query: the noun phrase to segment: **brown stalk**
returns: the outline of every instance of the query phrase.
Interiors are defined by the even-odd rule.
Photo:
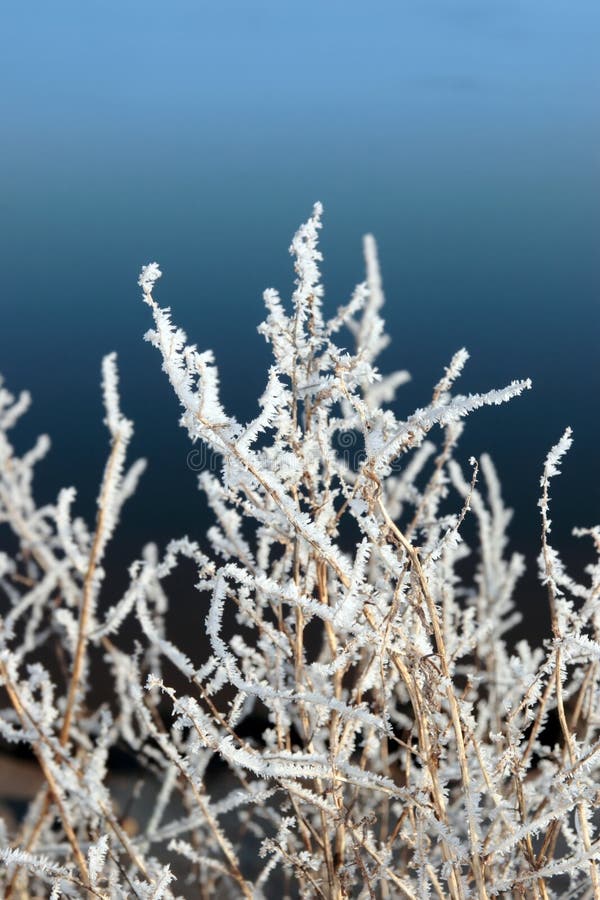
[[[556,650],[555,685],[558,715],[565,747],[567,751],[571,768],[576,764],[576,753],[571,730],[567,722],[564,706],[562,688],[561,665],[561,643],[563,639],[558,613],[550,553],[547,536],[549,531],[547,512],[549,500],[548,489],[548,477],[545,473],[542,483],[542,551],[547,580],[549,605],[550,605],[552,629],[557,646]],[[584,802],[580,801],[577,806],[580,829],[585,849],[588,855],[591,851],[591,839],[586,815]],[[595,859],[590,859],[589,863],[594,899],[600,900],[600,880]]]
[[[48,766],[40,747],[36,741],[33,747],[38,763],[48,785],[48,793],[56,806],[68,841],[72,850],[83,882],[86,888],[89,888],[89,873],[86,860],[81,849],[62,799],[52,771]],[[8,696],[23,728],[33,724],[37,728],[21,701],[17,689],[13,684],[5,664],[0,659],[0,670]],[[14,882],[18,870],[15,870],[12,881]]]
[[[95,534],[83,583],[78,623],[78,634],[64,716],[59,736],[59,744],[64,747],[68,743],[78,690],[84,665],[88,638],[87,631],[91,610],[93,581],[98,561],[98,557],[101,547],[104,518],[104,508],[107,490],[110,483],[120,445],[121,439],[118,433],[114,438],[107,464],[100,497]],[[37,821],[33,824],[25,849],[29,853],[35,845],[48,811],[52,797],[51,791],[47,789]],[[6,900],[11,897],[18,874],[16,869],[6,891]]]
[[[457,701],[451,682],[450,673],[443,636],[441,631],[438,614],[425,577],[417,551],[406,538],[390,517],[381,499],[378,499],[378,506],[390,531],[407,553],[419,582],[431,620],[436,648],[439,657],[442,674],[448,681],[446,693],[455,735],[463,785],[467,796],[470,794],[470,778],[466,756],[464,736]],[[478,840],[477,828],[469,805],[468,822],[472,867],[480,900],[488,900],[482,862],[476,847]]]

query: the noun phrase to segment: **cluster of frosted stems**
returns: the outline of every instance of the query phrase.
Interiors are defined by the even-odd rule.
[[[549,484],[572,440],[569,429],[548,455],[541,477],[540,591],[548,594],[552,635],[540,648],[506,638],[520,618],[513,600],[524,559],[506,549],[509,517],[491,459],[462,459],[458,448],[464,416],[484,405],[504,403],[531,387],[527,380],[481,394],[461,395],[454,387],[469,354],[459,349],[423,406],[405,419],[394,414],[394,400],[408,373],[380,374],[376,360],[388,342],[381,313],[384,300],[374,240],[365,238],[366,279],[330,319],[324,313],[318,242],[322,211],[319,204],[291,242],[297,282],[289,305],[273,289],[265,291],[266,320],[258,327],[274,354],[256,418],[244,425],[223,408],[213,355],[198,351],[155,298],[158,264],[145,266],[138,285],[155,324],[145,337],[156,348],[181,408],[181,425],[223,461],[218,474],[204,472],[198,480],[215,517],[209,531],[145,549],[129,569],[129,584],[121,597],[112,593],[103,564],[123,508],[143,473],[145,461],[126,462],[133,424],[121,414],[115,354],[104,358],[102,383],[110,443],[93,525],[75,516],[75,488],[62,489],[54,503],[38,506],[32,492],[33,469],[49,448],[46,436],[20,456],[8,436],[30,400],[0,387],[0,525],[6,552],[0,553],[0,739],[31,748],[44,782],[20,823],[0,820],[0,891],[4,897],[202,898],[373,898],[600,897],[598,823],[600,628],[600,565],[589,565],[579,581],[572,580],[550,542]],[[165,625],[172,575],[195,569],[197,611],[176,607],[176,615],[204,621],[203,652],[185,655],[169,638]],[[125,747],[137,762],[132,781],[145,792],[147,813],[132,822],[112,786],[111,749]],[[110,702],[95,703],[90,675],[92,664],[111,689]],[[578,530],[600,549],[600,529]],[[476,524],[470,548],[461,534],[469,521]]]

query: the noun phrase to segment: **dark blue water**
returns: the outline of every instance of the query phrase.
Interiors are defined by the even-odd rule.
[[[150,459],[144,486],[127,511],[118,552],[119,564],[137,555],[144,541],[185,533],[199,538],[206,524],[205,509],[185,460],[189,447],[156,352],[141,340],[150,320],[135,285],[140,265],[156,258],[165,272],[157,295],[200,348],[213,347],[220,365],[225,404],[241,418],[250,418],[265,381],[268,351],[254,329],[261,320],[264,287],[292,288],[289,238],[318,198],[325,204],[324,274],[330,310],[334,310],[363,276],[360,235],[369,230],[378,238],[393,340],[382,366],[409,368],[415,379],[400,394],[400,412],[427,403],[432,386],[454,351],[465,344],[473,355],[463,381],[464,390],[482,390],[530,375],[535,389],[509,406],[472,415],[459,451],[463,459],[487,449],[498,463],[508,502],[516,508],[513,543],[534,559],[539,537],[537,494],[543,457],[569,424],[576,441],[554,490],[555,541],[575,563],[580,559],[569,528],[600,520],[597,467],[600,311],[600,57],[600,8],[593,2],[459,3],[307,3],[298,8],[272,3],[206,5],[188,2],[22,4],[3,7],[0,33],[2,144],[0,206],[2,260],[0,367],[11,389],[30,388],[36,401],[19,433],[24,446],[40,430],[52,434],[54,451],[39,470],[39,496],[49,500],[65,482],[79,487],[79,511],[91,517],[107,447],[98,388],[101,355],[117,349],[121,366],[123,408],[137,423],[134,451]]]

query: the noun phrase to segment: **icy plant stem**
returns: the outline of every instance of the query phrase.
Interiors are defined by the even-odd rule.
[[[121,439],[118,433],[114,438],[106,469],[101,492],[95,534],[83,583],[78,621],[78,634],[64,716],[59,736],[59,742],[63,747],[68,743],[77,696],[85,661],[92,594],[93,581],[98,559],[98,555],[103,541],[105,501],[114,477],[115,463],[118,457]],[[37,821],[33,825],[26,846],[28,852],[34,849],[52,800],[56,800],[56,794],[49,788],[45,794]],[[19,871],[17,868],[7,887],[6,896],[8,900],[12,895]],[[45,569],[48,565],[47,558],[42,554],[40,562]]]
[[[48,766],[38,744],[34,748],[38,762],[48,786],[48,792],[57,808],[64,828],[67,839],[72,849],[82,880],[86,886],[89,886],[89,876],[88,867],[61,797],[61,793],[55,781],[52,771]],[[34,724],[30,719],[20,700],[18,693],[11,680],[5,665],[0,659],[0,670],[9,698],[16,713],[23,726],[27,728]]]
[[[406,552],[417,575],[428,610],[440,663],[442,673],[447,685],[446,690],[457,746],[463,784],[467,801],[469,824],[469,835],[471,846],[471,862],[480,900],[488,900],[479,848],[479,838],[476,824],[473,818],[470,796],[470,778],[465,748],[464,736],[457,702],[452,683],[444,641],[439,621],[438,613],[430,593],[417,551],[391,519],[382,501],[378,500],[378,505],[388,527]]]
[[[104,540],[104,520],[107,494],[113,482],[115,465],[120,450],[121,440],[118,434],[114,439],[106,470],[100,498],[95,534],[84,579],[78,624],[78,634],[65,712],[60,734],[60,743],[64,746],[68,741],[73,717],[76,707],[77,695],[85,662],[92,597],[93,584],[100,550]]]
[[[153,262],[143,268],[138,281],[154,321],[145,338],[159,351],[189,437],[223,462],[198,479],[215,519],[210,529],[144,548],[128,569],[129,583],[119,596],[111,578],[100,605],[105,547],[144,466],[140,460],[125,472],[125,452],[134,427],[120,412],[116,356],[104,357],[102,383],[110,446],[93,525],[71,515],[76,488],[61,489],[54,504],[37,505],[32,491],[34,467],[50,446],[46,437],[20,456],[8,433],[30,402],[26,392],[15,398],[0,382],[0,530],[10,529],[9,552],[0,551],[0,678],[9,701],[0,713],[0,739],[32,748],[45,780],[19,831],[0,821],[0,895],[82,896],[174,900],[193,884],[201,897],[268,897],[471,900],[503,896],[555,900],[560,896],[599,898],[597,786],[600,773],[600,557],[576,582],[549,541],[548,486],[572,440],[569,429],[547,456],[542,482],[543,533],[538,576],[548,590],[554,639],[537,647],[516,638],[516,587],[526,560],[509,549],[510,516],[490,457],[471,458],[469,480],[462,446],[462,419],[481,407],[506,403],[532,386],[526,379],[475,395],[454,390],[469,353],[458,349],[423,407],[402,418],[393,402],[408,373],[379,371],[379,356],[388,343],[382,312],[384,299],[374,240],[365,239],[366,280],[326,319],[318,240],[323,208],[318,204],[291,241],[296,279],[290,303],[273,288],[265,292],[266,319],[258,328],[272,350],[272,361],[254,418],[245,425],[225,409],[213,353],[196,347],[152,296],[161,269]],[[139,763],[139,783],[154,803],[148,816],[136,815],[136,834],[116,818],[108,761],[113,747],[127,748]],[[197,601],[178,605],[176,614],[208,637],[209,646],[178,648],[169,634],[171,592],[189,575],[198,589]],[[95,708],[88,685],[93,652],[113,693]],[[66,675],[54,685],[43,653],[55,641]],[[225,792],[212,790],[213,756],[229,769]],[[560,747],[549,746],[547,722],[554,715],[561,727]],[[121,630],[128,617],[139,631],[134,653]],[[600,550],[600,527],[577,530]]]

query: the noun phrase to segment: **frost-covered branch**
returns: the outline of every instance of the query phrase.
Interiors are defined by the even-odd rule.
[[[145,463],[125,464],[133,425],[121,414],[115,354],[102,361],[102,390],[110,444],[93,524],[78,517],[76,488],[64,487],[53,504],[36,505],[33,472],[50,447],[44,436],[20,456],[9,437],[31,401],[0,386],[0,528],[7,536],[0,552],[0,679],[6,707],[0,711],[0,739],[31,747],[46,784],[16,829],[0,821],[1,895],[136,898],[212,897],[449,898],[600,896],[598,873],[598,778],[600,770],[600,560],[576,580],[550,544],[549,488],[571,443],[570,429],[549,453],[542,473],[540,591],[549,595],[552,639],[537,648],[515,638],[517,586],[526,564],[511,548],[507,534],[511,519],[491,457],[469,460],[467,418],[481,407],[508,402],[532,386],[527,378],[467,396],[455,390],[470,354],[459,348],[415,413],[399,418],[393,401],[409,374],[378,371],[379,357],[388,342],[383,315],[385,299],[375,240],[364,238],[365,277],[330,314],[320,273],[322,209],[318,203],[290,245],[297,280],[288,302],[273,287],[264,292],[266,319],[258,328],[274,354],[255,416],[245,424],[230,414],[221,398],[219,369],[211,351],[191,345],[169,309],[158,304],[159,264],[145,265],[138,282],[154,323],[146,338],[157,350],[182,412],[180,421],[192,442],[203,441],[223,463],[197,480],[214,517],[207,531],[145,548],[129,567],[127,586],[118,595],[105,568],[125,502],[135,491]],[[194,571],[198,608],[172,611],[202,625],[205,650],[178,647],[167,625],[176,594],[172,584]],[[118,747],[134,755],[144,804],[119,811],[111,775],[111,752]],[[108,703],[99,702],[90,687],[90,671],[99,672]],[[576,533],[591,540],[600,559],[600,529],[588,526]],[[47,664],[48,647],[62,662],[56,675]]]

